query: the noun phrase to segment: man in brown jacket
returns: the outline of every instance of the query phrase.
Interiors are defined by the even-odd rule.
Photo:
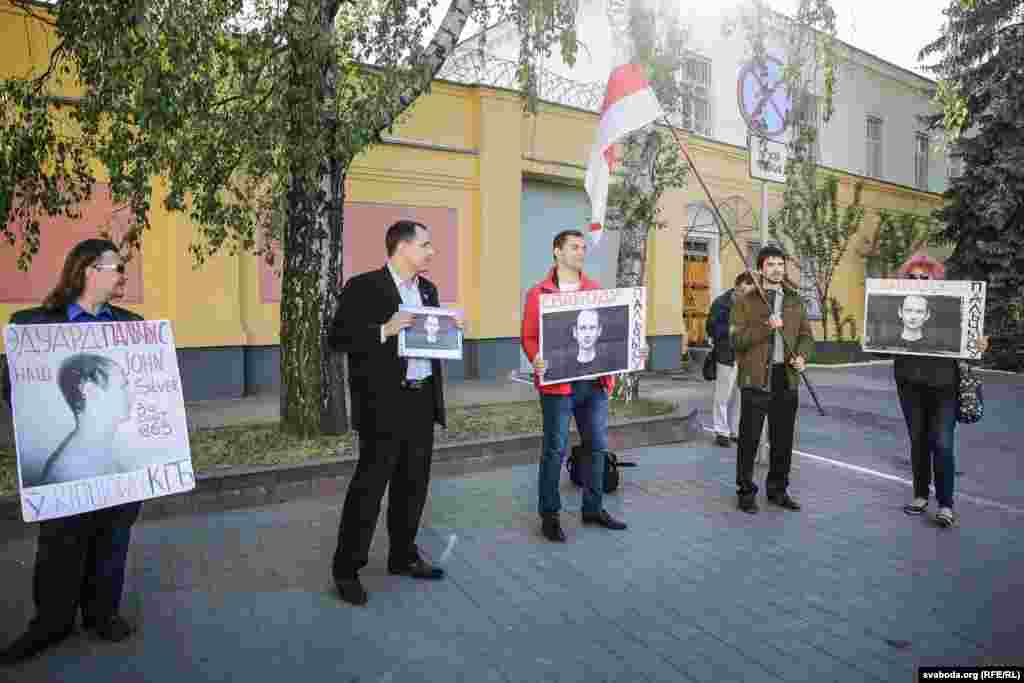
[[[760,435],[766,416],[769,424],[770,464],[766,484],[767,501],[791,510],[800,510],[800,505],[787,492],[791,463],[795,421],[798,404],[799,373],[803,372],[814,342],[803,300],[785,281],[786,256],[780,248],[769,244],[758,253],[757,264],[763,288],[768,300],[767,305],[756,290],[737,298],[731,314],[730,332],[736,356],[737,382],[741,392],[741,403],[737,460],[737,484],[740,510],[753,514],[759,510],[755,499],[758,489],[753,480],[753,469]]]

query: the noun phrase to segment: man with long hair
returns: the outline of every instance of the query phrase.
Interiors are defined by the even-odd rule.
[[[36,614],[25,633],[0,654],[0,662],[10,663],[27,659],[72,634],[78,610],[82,613],[84,627],[104,641],[120,641],[129,637],[135,629],[119,614],[132,526],[138,517],[142,505],[137,502],[39,522],[33,589]],[[16,312],[9,322],[20,325],[67,323],[88,323],[143,320],[139,315],[109,304],[125,294],[124,266],[117,245],[108,240],[88,239],[76,245],[67,256],[58,283],[41,306]],[[72,399],[89,391],[89,380],[80,376],[77,380],[69,375],[64,380]],[[11,396],[9,374],[3,372],[4,396],[9,403]],[[120,382],[122,378],[111,375],[111,380]]]

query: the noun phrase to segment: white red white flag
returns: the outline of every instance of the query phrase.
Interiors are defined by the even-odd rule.
[[[601,112],[601,116],[594,146],[591,151],[585,178],[585,188],[591,201],[591,216],[590,233],[594,244],[598,244],[602,236],[607,204],[609,178],[615,163],[614,144],[632,132],[662,117],[663,112],[641,66],[636,64],[627,64],[615,68],[610,75]]]

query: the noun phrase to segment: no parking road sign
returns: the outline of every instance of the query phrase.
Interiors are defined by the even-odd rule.
[[[754,61],[745,63],[739,72],[737,90],[739,109],[751,133],[764,137],[773,138],[784,132],[787,124],[786,120],[791,107],[791,102],[783,76],[784,67],[781,60],[768,56],[763,63]]]

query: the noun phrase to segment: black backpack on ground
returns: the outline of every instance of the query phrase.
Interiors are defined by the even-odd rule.
[[[606,451],[606,464],[604,482],[604,493],[612,493],[619,487],[621,478],[619,467],[635,467],[637,463],[619,461],[617,455],[610,451]],[[582,477],[578,463],[581,459],[590,456],[581,445],[576,445],[571,448],[571,453],[566,460],[566,467],[571,481],[576,485],[582,487],[583,485]]]

